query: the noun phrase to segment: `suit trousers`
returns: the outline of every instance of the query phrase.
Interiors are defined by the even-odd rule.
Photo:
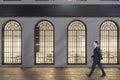
[[[102,71],[102,75],[106,74],[105,73],[105,72],[100,62],[101,61],[97,61],[93,60],[92,68],[89,74],[90,77],[93,73],[95,69],[96,65],[98,65],[98,66],[101,70]]]

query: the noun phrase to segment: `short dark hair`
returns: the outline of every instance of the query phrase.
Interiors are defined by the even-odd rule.
[[[94,41],[97,45],[98,45],[98,41]]]

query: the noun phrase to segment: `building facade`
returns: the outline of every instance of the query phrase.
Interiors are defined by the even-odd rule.
[[[101,52],[103,56],[103,60],[101,61],[104,67],[120,67],[119,61],[120,62],[119,56],[120,57],[119,49],[120,49],[119,45],[120,45],[119,41],[120,41],[119,35],[120,15],[119,11],[120,9],[120,5],[119,7],[120,2],[116,0],[62,0],[27,0],[1,0],[0,12],[0,24],[1,28],[0,29],[1,34],[0,37],[1,37],[0,46],[1,52],[0,57],[0,67],[90,67],[93,60],[88,58],[93,54],[93,50],[94,48],[93,43],[95,40],[99,41],[99,45],[101,49]]]

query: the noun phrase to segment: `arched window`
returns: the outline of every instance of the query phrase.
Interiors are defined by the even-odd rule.
[[[46,20],[43,20],[41,21],[36,25],[35,30],[35,64],[54,64],[54,27],[52,23],[51,22]]]
[[[6,65],[7,64],[11,65],[16,64],[22,64],[22,58],[21,43],[21,26],[18,22],[14,20],[9,20],[11,21],[7,21],[3,26],[2,33],[3,31],[2,38],[3,38],[2,41],[2,63]]]
[[[77,20],[73,21],[68,25],[68,54],[67,52],[68,56],[68,62],[67,60],[68,64],[86,64],[86,28],[85,24],[81,21]]]
[[[118,64],[118,26],[115,22],[108,20],[104,22],[103,22],[100,28],[100,45],[101,51],[103,58],[103,60],[101,62],[104,64]]]

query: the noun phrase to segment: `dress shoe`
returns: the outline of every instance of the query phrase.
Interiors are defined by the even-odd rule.
[[[99,77],[105,77],[107,75],[105,74],[104,74]]]
[[[92,77],[88,74],[86,74],[87,77]]]

